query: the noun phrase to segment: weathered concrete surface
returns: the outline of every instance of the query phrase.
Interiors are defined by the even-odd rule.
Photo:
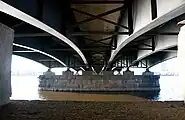
[[[181,86],[183,86],[183,90],[184,100],[185,101],[185,73],[184,69],[185,65],[185,46],[184,48],[185,44],[185,26],[183,26],[183,28],[182,26],[178,36],[178,56],[179,64],[178,62],[179,67],[178,71],[179,69],[179,77],[183,82],[184,84]]]
[[[83,75],[77,76],[79,75],[73,75],[71,71],[67,71],[63,72],[63,75],[55,75],[49,76],[46,74],[39,76],[40,80],[40,82],[39,87],[43,90],[66,90],[85,91],[133,91],[159,91],[160,89],[159,81],[159,77],[158,75],[154,75],[152,72],[148,71],[144,72],[143,75],[134,75],[134,72],[129,71],[125,71],[122,75],[113,75],[112,72],[107,71],[103,72],[103,75],[94,75],[93,76],[92,71],[85,71]]]
[[[9,102],[9,98],[11,95],[11,67],[12,51],[12,45],[14,38],[14,31],[8,27],[2,24],[0,24],[0,105],[1,105],[5,104]]]

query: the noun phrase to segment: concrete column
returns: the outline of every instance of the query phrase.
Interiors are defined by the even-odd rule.
[[[11,95],[11,66],[12,52],[12,48],[14,36],[14,31],[8,27],[0,23],[0,106],[8,103],[9,102],[9,98]]]
[[[152,72],[147,68],[145,72],[142,73],[142,75],[148,75],[146,76],[150,75],[154,75],[154,72]]]
[[[184,102],[185,100],[185,69],[184,71],[185,65],[185,24],[184,26],[185,22],[185,21],[183,21],[178,24],[180,24],[184,25],[180,28],[180,31],[178,37],[178,52],[177,56],[179,63],[178,61],[179,70],[178,68],[179,72],[178,70],[179,74],[179,79],[183,82],[182,86],[183,84],[182,88],[183,86],[183,90],[182,94],[183,92]]]

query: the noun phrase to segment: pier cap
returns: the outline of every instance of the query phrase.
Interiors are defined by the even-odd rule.
[[[178,29],[182,29],[180,31],[183,29],[184,32],[185,28],[185,20],[183,20],[177,23],[178,27],[181,27]]]
[[[183,20],[179,22],[178,21],[177,25],[185,25],[185,20]]]

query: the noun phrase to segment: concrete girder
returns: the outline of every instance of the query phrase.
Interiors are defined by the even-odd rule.
[[[185,1],[183,0],[179,0],[171,2],[170,2],[167,0],[157,0],[157,15],[158,15],[156,19],[152,20],[142,24],[138,27],[136,28],[135,26],[133,34],[122,39],[120,43],[116,49],[112,51],[112,52],[111,56],[109,60],[109,64],[110,64],[122,48],[123,48],[129,43],[143,34],[149,31],[166,22],[183,14],[185,10]],[[145,14],[143,13],[136,13],[140,16],[143,16],[140,14]],[[145,8],[145,11],[140,10],[143,12],[147,11]],[[169,5],[168,9],[165,7]],[[141,10],[142,8],[143,7],[141,4]],[[166,10],[163,12],[161,11]],[[148,8],[149,10],[151,9],[149,8]],[[135,10],[134,12],[136,12]],[[139,23],[138,24],[139,26]]]
[[[67,38],[52,28],[43,23],[36,19],[13,7],[9,5],[2,1],[0,1],[0,11],[14,17],[23,21],[36,27],[41,29],[46,32],[54,36],[63,41],[73,48],[80,56],[85,64],[86,65],[88,65],[87,61],[85,57],[79,48],[72,42]]]
[[[44,51],[40,49],[37,49],[35,46],[34,48],[31,46],[27,46],[24,44],[19,43],[15,42],[17,43],[14,42],[14,44],[17,44],[22,46],[16,46],[14,45],[13,49],[14,51],[12,52],[16,55],[20,56],[33,60],[42,64],[46,66],[51,68],[58,67],[68,67],[73,68],[75,69],[84,66],[77,60],[79,59],[74,57],[72,58],[68,58],[68,57],[64,55],[65,56],[61,56],[61,55],[57,53],[57,54],[52,53],[54,52]],[[58,59],[59,60],[62,62],[57,61],[56,59],[52,59],[54,58],[53,57]],[[65,63],[63,64],[61,64],[61,62]],[[71,59],[70,60],[70,61],[67,60]],[[50,56],[54,56],[52,57]]]
[[[165,53],[163,58],[159,60],[155,60],[151,61],[149,59],[147,64],[149,66],[146,68],[150,68],[158,64],[173,58],[177,57],[177,52],[167,52]]]
[[[13,45],[19,47],[24,48],[29,50],[34,51],[49,57],[57,61],[62,65],[66,67],[67,65],[60,60],[53,56],[49,54],[39,50],[26,46],[14,43],[13,44]]]
[[[25,58],[29,59],[30,60],[34,61],[43,65],[49,68],[61,67],[65,67],[62,65],[58,62],[57,61],[47,57],[48,56],[45,56],[39,53],[33,51],[28,53],[25,52],[27,51],[23,52],[19,52],[15,51],[14,53],[13,51],[13,55],[19,56]]]
[[[155,35],[155,39],[154,43],[155,45],[155,49],[154,51],[150,50],[140,50],[138,51],[137,60],[143,59],[144,58],[148,56],[157,52],[162,51],[169,48],[176,46],[177,46],[177,42],[178,36],[176,35],[170,35],[172,36],[166,35],[157,35],[156,37]],[[149,40],[144,43],[146,44],[152,44],[150,40]],[[140,47],[144,46],[145,45],[141,45]]]
[[[139,61],[140,61],[146,58],[147,57],[152,55],[156,53],[164,50],[167,49],[177,46],[177,42],[178,36],[176,35],[170,35],[172,36],[166,35],[157,35],[155,38],[155,51],[149,50],[139,50],[138,53],[137,59],[133,61],[131,65],[128,67],[130,67]],[[148,40],[147,42],[146,40],[146,44],[152,44],[149,42],[152,42]]]
[[[67,66],[71,67],[75,67],[72,64],[73,63],[74,59],[77,63],[75,65],[80,65],[84,65],[80,58],[77,54],[75,54],[73,49],[68,47],[65,49],[65,48],[66,47],[61,45],[56,46],[56,43],[51,39],[53,38],[47,37],[28,37],[24,38],[26,37],[21,37],[19,38],[15,37],[14,43],[18,44],[32,48],[42,51],[51,55],[55,57],[64,62]],[[64,51],[57,51],[57,49],[51,50],[53,48],[57,47],[55,48],[60,48],[64,49]],[[16,48],[13,50],[19,51],[23,50],[19,48],[14,47]],[[34,53],[27,53],[30,54],[32,57]],[[19,53],[21,52],[17,53],[18,54],[27,54],[25,53]],[[70,62],[68,62],[68,60],[70,57]],[[68,51],[65,50],[68,49],[70,50]],[[23,51],[25,51],[24,48]],[[72,63],[70,64],[67,63]],[[71,65],[72,65],[73,66],[69,66]],[[48,59],[47,57],[46,59]]]

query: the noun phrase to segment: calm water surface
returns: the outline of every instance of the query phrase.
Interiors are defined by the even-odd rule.
[[[119,101],[126,98],[123,97],[125,96],[120,94],[113,95],[109,95],[103,94],[105,95],[99,94],[88,94],[72,93],[52,92],[48,92],[38,91],[38,87],[39,81],[37,77],[35,76],[12,76],[12,95],[11,99],[18,100],[53,100],[98,100],[110,100],[114,101],[117,100]],[[160,81],[161,90],[158,96],[154,96],[152,97],[156,99],[155,100],[163,101],[168,100],[183,100],[182,92],[181,81],[175,76],[161,76]]]

